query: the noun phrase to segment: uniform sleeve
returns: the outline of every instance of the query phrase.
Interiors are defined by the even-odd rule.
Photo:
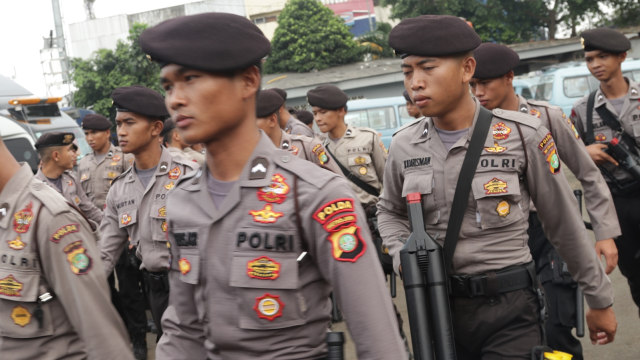
[[[383,144],[378,134],[374,134],[373,138],[372,151],[372,159],[374,163],[375,168],[378,179],[382,180],[385,169],[385,165],[387,160],[387,153]]]
[[[93,234],[85,220],[77,213],[69,211],[50,217],[49,221],[38,221],[39,236],[40,258],[47,281],[63,307],[75,331],[84,343],[89,359],[133,359],[128,335],[120,317],[113,306],[98,248]],[[59,236],[57,243],[52,240],[55,233]],[[75,228],[79,231],[69,231]]]
[[[599,170],[588,154],[583,144],[579,139],[579,135],[572,122],[564,115],[560,109],[549,109],[550,121],[553,129],[552,134],[557,143],[558,151],[561,159],[581,183],[584,190],[586,208],[589,214],[597,241],[618,237],[621,233],[615,208],[609,189]]]
[[[298,124],[294,125],[292,130],[292,134],[299,135],[303,135],[312,138],[314,138],[314,134],[312,129],[307,126],[303,124]]]
[[[342,171],[335,160],[324,147],[321,142],[314,138],[311,139],[309,151],[307,155],[310,161],[323,168],[341,176],[344,176]],[[321,160],[322,156],[326,157],[326,160]],[[316,149],[315,151],[312,149]]]
[[[80,201],[78,205],[85,215],[85,216],[98,224],[102,223],[103,212],[90,201],[80,183],[76,180],[76,190],[78,198],[79,196]]]
[[[377,210],[378,228],[384,243],[393,259],[393,264],[397,273],[400,263],[399,253],[410,233],[410,228],[407,213],[406,204],[402,195],[403,181],[403,177],[397,156],[393,150],[389,154],[384,171],[383,182],[383,190],[377,204]],[[393,145],[390,149],[394,149]]]
[[[345,315],[349,331],[356,345],[358,359],[400,359],[405,352],[397,330],[397,322],[389,292],[385,285],[382,270],[370,234],[363,209],[350,191],[348,183],[342,178],[335,177],[319,191],[314,191],[307,194],[313,213],[306,212],[302,219],[309,219],[310,225],[303,227],[310,232],[306,234],[309,244],[309,254],[324,277],[331,284],[341,309]],[[326,210],[333,208],[343,209],[338,213],[327,215]]]
[[[128,242],[128,234],[126,230],[119,227],[119,221],[114,202],[113,186],[107,196],[104,216],[100,224],[99,231],[100,237],[99,241],[100,249],[100,256],[103,262],[105,271],[108,276],[113,270],[117,261]]]
[[[577,131],[581,139],[584,141],[585,135],[585,128],[581,118],[581,116],[578,110],[578,105],[580,104],[580,100],[574,104],[574,105],[571,111],[570,118],[571,121],[576,128]]]
[[[585,228],[574,197],[565,177],[558,159],[555,142],[546,127],[539,127],[533,136],[528,136],[526,141],[528,164],[526,176],[531,197],[536,207],[546,235],[568,265],[568,269],[584,291],[587,302],[591,308],[604,308],[610,306],[613,302],[613,292],[611,284],[588,239]]]

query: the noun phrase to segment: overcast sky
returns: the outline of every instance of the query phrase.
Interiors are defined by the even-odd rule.
[[[40,50],[43,46],[43,38],[48,36],[50,30],[54,30],[52,0],[0,0],[0,13],[3,17],[0,21],[0,74],[11,78],[38,96],[45,96],[46,92],[40,59]],[[192,2],[198,0],[96,0],[94,4],[94,12],[97,17],[106,17],[121,14],[129,14]],[[64,31],[68,32],[67,25],[73,23],[80,22],[86,19],[83,0],[59,0],[63,21],[65,25]]]

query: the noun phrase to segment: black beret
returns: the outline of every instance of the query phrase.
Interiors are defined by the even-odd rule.
[[[256,104],[256,114],[258,118],[262,118],[267,117],[273,114],[284,104],[284,100],[275,89],[271,89],[267,90],[261,90],[258,94]]]
[[[95,130],[102,131],[109,130],[112,124],[107,118],[99,114],[87,114],[82,121],[82,128],[85,130]]]
[[[336,110],[345,106],[348,100],[348,95],[336,86],[332,85],[321,85],[307,92],[307,98],[308,102],[311,106],[315,106],[329,110]]]
[[[473,77],[479,79],[491,79],[499,77],[514,69],[519,64],[519,55],[512,49],[504,45],[492,43],[484,43],[474,50],[474,57],[476,61],[476,69]]]
[[[133,85],[135,86],[121,87],[114,90],[111,95],[113,102],[116,107],[117,111],[126,112],[131,112],[146,116],[165,120],[169,115],[162,95],[155,91],[140,85]]]
[[[413,103],[413,100],[412,99],[406,90],[404,90],[403,93],[403,95],[406,101]]]
[[[276,91],[284,100],[285,102],[287,99],[287,95],[288,95],[286,91],[280,88],[273,88],[272,90]]]
[[[600,50],[605,52],[617,54],[625,52],[631,48],[630,40],[623,34],[615,30],[607,28],[599,28],[597,29],[588,30],[581,33],[581,41],[584,51]]]
[[[39,137],[35,144],[36,149],[40,149],[50,147],[63,146],[72,144],[75,137],[73,133],[69,132],[50,132],[44,134]]]
[[[395,50],[397,54],[406,55],[413,55],[431,57],[444,56],[458,54],[470,51],[480,45],[481,40],[472,27],[463,20],[457,17],[448,15],[423,15],[418,17],[404,19],[391,30],[389,37],[389,45]]]
[[[311,124],[312,123],[314,119],[314,115],[310,112],[306,110],[300,110],[295,113],[295,117],[307,125]]]
[[[227,72],[246,68],[257,63],[270,52],[270,43],[259,28],[249,20],[241,16],[227,13],[204,13],[200,14],[180,17],[167,20],[143,32],[140,37],[140,45],[143,51],[149,55],[152,60],[165,64],[175,64],[187,67],[210,72]]]

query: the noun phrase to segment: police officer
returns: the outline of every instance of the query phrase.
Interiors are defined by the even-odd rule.
[[[300,110],[295,113],[296,118],[298,119],[306,125],[311,129],[313,130],[313,122],[314,118],[312,113],[306,110]]]
[[[421,118],[422,116],[420,112],[420,110],[413,102],[409,94],[405,89],[403,92],[403,97],[405,98],[406,102],[406,107],[408,115],[416,119]]]
[[[546,102],[526,99],[515,93],[512,83],[514,75],[513,70],[519,62],[519,55],[507,46],[491,43],[483,43],[473,52],[477,64],[474,75],[470,83],[473,92],[481,105],[491,110],[498,108],[531,114],[540,120],[543,126],[550,130],[561,159],[576,176],[581,183],[585,192],[586,207],[591,217],[596,240],[595,250],[598,257],[604,255],[607,265],[606,271],[608,275],[616,267],[618,254],[613,238],[620,236],[620,230],[612,199],[606,183],[585,149],[573,124],[564,114],[561,109]],[[570,353],[577,359],[582,359],[582,347],[580,341],[573,337],[570,329],[575,326],[576,311],[575,284],[570,275],[562,272],[563,262],[551,244],[546,238],[534,207],[529,215],[529,246],[536,264],[536,271],[544,287],[550,316],[545,325],[547,344],[554,349]],[[485,149],[497,153],[507,150],[498,145]]]
[[[342,174],[340,169],[325,150],[323,145],[316,139],[301,135],[293,135],[287,133],[279,127],[277,113],[282,106],[284,100],[279,93],[272,89],[268,90],[261,90],[257,97],[256,104],[257,125],[272,141],[280,149],[289,151],[294,155],[314,163],[321,167],[331,171],[337,174]]]
[[[107,203],[104,219],[100,226],[101,238],[101,256],[108,274],[112,271],[123,249],[130,244],[136,247],[136,255],[141,261],[140,268],[143,272],[145,288],[153,319],[158,330],[158,338],[162,334],[160,319],[167,305],[169,290],[167,271],[170,265],[170,258],[167,237],[166,206],[167,194],[173,189],[180,178],[198,167],[196,163],[173,157],[158,141],[163,126],[163,122],[168,116],[162,95],[152,90],[141,86],[119,87],[112,92],[112,98],[117,111],[116,118],[117,133],[120,146],[124,152],[134,154],[134,165],[115,179],[107,196]]]
[[[640,115],[638,104],[640,100],[640,86],[622,75],[621,64],[626,58],[630,43],[626,36],[614,30],[603,28],[583,32],[581,36],[584,48],[587,68],[600,83],[599,88],[593,93],[576,102],[572,110],[571,117],[592,159],[600,169],[611,191],[623,234],[615,240],[619,253],[619,264],[621,272],[627,278],[635,304],[640,306],[640,230],[638,226],[640,219],[637,209],[640,204],[640,179],[632,177],[629,172],[625,170],[620,162],[606,152],[608,143],[615,139],[637,157],[640,138],[638,122]],[[593,102],[590,110],[589,101],[591,96]]]
[[[587,315],[591,340],[606,344],[614,339],[616,323],[612,307],[613,295],[611,284],[589,243],[574,197],[561,171],[553,138],[537,119],[522,113],[496,109],[491,114],[490,125],[479,160],[471,185],[467,208],[462,214],[462,223],[451,265],[452,313],[458,359],[498,358],[530,359],[532,346],[541,344],[540,307],[535,291],[534,269],[527,241],[529,201],[533,200],[550,239],[567,261],[569,270],[584,289],[586,299],[591,309]],[[401,55],[405,87],[425,118],[397,132],[393,138],[384,176],[384,189],[378,205],[378,218],[381,233],[394,258],[394,266],[399,267],[399,252],[409,233],[405,196],[410,193],[422,193],[425,229],[441,243],[445,237],[458,177],[481,107],[471,96],[468,85],[475,71],[475,61],[471,53],[480,43],[480,37],[462,20],[453,16],[425,15],[404,20],[390,32],[390,45]],[[487,149],[496,147],[505,148],[497,153]]]
[[[272,90],[276,91],[283,99],[285,101],[278,111],[278,116],[280,127],[287,133],[294,135],[302,135],[313,138],[314,134],[313,130],[306,125],[295,117],[291,115],[287,109],[286,105],[287,93],[285,90],[278,88],[273,88]]]
[[[107,194],[114,179],[131,166],[133,159],[132,154],[124,154],[120,148],[115,146],[110,142],[111,136],[111,122],[105,117],[99,114],[89,114],[84,117],[82,125],[87,141],[93,152],[82,158],[78,167],[78,172],[83,190],[95,206],[104,210]],[[118,276],[118,290],[115,289],[115,280],[112,273],[108,278],[114,303],[126,325],[133,345],[134,353],[137,359],[146,359],[147,355],[146,336],[146,317],[144,296],[141,287],[141,280],[139,268],[130,264],[128,252],[123,252],[115,267],[115,271]]]
[[[175,122],[171,119],[165,120],[163,131],[161,135],[163,139],[163,144],[171,154],[173,157],[183,157],[190,161],[196,162],[200,166],[204,166],[204,156],[203,154],[192,149],[189,145],[184,142],[175,128]]]
[[[73,168],[74,160],[76,153],[73,149],[73,141],[75,137],[73,133],[55,132],[43,134],[36,142],[35,146],[40,157],[41,164],[35,176],[39,179],[58,191],[66,199],[81,210],[86,217],[98,224],[101,222],[103,213],[88,198],[70,170]]]
[[[88,154],[79,161],[78,172],[82,188],[89,199],[100,209],[104,208],[107,193],[113,180],[130,166],[133,160],[133,156],[123,153],[120,148],[115,146],[110,142],[111,134],[111,122],[105,117],[99,114],[90,114],[85,116],[82,122],[82,127],[87,141],[93,152]]]
[[[398,334],[387,331],[386,326],[395,324],[391,303],[375,259],[362,211],[342,178],[274,147],[270,139],[257,129],[255,103],[261,79],[259,64],[270,48],[269,42],[258,28],[244,17],[222,13],[206,13],[168,20],[142,33],[140,40],[143,51],[162,64],[161,81],[166,92],[166,103],[185,142],[205,142],[207,150],[207,168],[177,185],[167,204],[172,258],[170,304],[163,319],[164,334],[156,350],[157,359],[246,359],[251,358],[280,359],[322,358],[327,355],[325,337],[330,318],[329,294],[333,289],[345,313],[360,359],[397,359],[403,350]]]
[[[109,292],[94,233],[89,223],[55,191],[35,178],[27,164],[18,164],[0,138],[0,162],[4,165],[0,175],[0,237],[2,241],[0,252],[0,351],[2,359],[133,359],[126,337],[126,330],[109,300]]]

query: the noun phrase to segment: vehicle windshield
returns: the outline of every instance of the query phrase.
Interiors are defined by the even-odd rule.
[[[397,120],[392,106],[387,107],[382,107],[360,110],[349,110],[345,117],[345,122],[357,127],[366,127],[377,130],[397,128]]]
[[[544,76],[540,78],[540,82],[537,85],[535,89],[534,99],[547,101],[551,100],[553,87],[553,82],[554,78],[551,74],[550,76]]]
[[[39,163],[38,157],[33,146],[27,139],[23,138],[14,138],[12,139],[4,139],[5,144],[11,153],[18,162],[24,162],[28,163],[33,172],[37,172],[38,163]]]

